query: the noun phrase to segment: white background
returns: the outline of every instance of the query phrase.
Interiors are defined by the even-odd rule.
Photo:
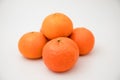
[[[76,80],[120,80],[120,27],[120,0],[0,0],[0,80]],[[23,58],[23,57],[18,50],[18,41],[19,39],[24,33],[32,31],[38,31],[40,30],[43,19],[48,15],[56,12],[60,12],[65,14],[70,17],[73,22],[74,26],[74,28],[83,26],[91,30],[93,33],[95,37],[96,43],[95,41],[95,46],[91,53],[92,54],[90,54],[86,56],[80,57],[74,68],[73,67],[70,71],[63,73],[55,73],[47,69],[47,68],[44,64],[42,59],[36,60],[30,60]]]

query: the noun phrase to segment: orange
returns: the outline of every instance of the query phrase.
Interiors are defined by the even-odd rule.
[[[89,53],[90,53],[90,52],[93,48],[94,47],[95,39],[93,33],[89,30],[83,27],[79,28],[74,29],[71,35],[71,39],[75,41],[77,44],[79,48],[80,54],[81,55],[85,55]]]
[[[43,57],[42,56],[42,51],[43,47],[46,43],[47,41],[43,34],[40,32],[29,32],[25,34],[20,38],[20,39],[18,43],[18,46],[19,50],[23,56],[30,59],[35,59]]]
[[[66,37],[58,37],[60,38],[56,38],[52,40],[51,40],[44,46],[43,51],[43,55],[42,53],[43,57],[43,60],[46,66],[51,70],[57,72],[63,72],[68,70],[72,68],[75,64],[78,59],[79,55],[79,49],[76,43],[72,40]]]
[[[69,17],[61,13],[55,13],[48,15],[44,20],[42,24],[41,32],[49,39],[53,39],[59,37],[64,37],[68,36],[72,33],[73,29],[73,25],[72,22]]]

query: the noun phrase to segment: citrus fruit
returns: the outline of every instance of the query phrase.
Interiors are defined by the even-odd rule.
[[[94,47],[95,39],[93,33],[89,30],[83,27],[79,28],[74,29],[71,35],[71,39],[76,42],[79,48],[80,54],[81,55],[85,55],[89,53],[93,48]]]
[[[68,70],[72,68],[75,64],[79,56],[79,49],[76,43],[72,40],[66,37],[58,37],[60,38],[56,38],[51,40],[44,46],[43,51],[43,55],[42,53],[43,57],[43,60],[46,66],[51,70],[57,72],[63,72]]]
[[[29,32],[25,34],[19,39],[18,46],[19,50],[23,56],[27,58],[34,59],[41,58],[42,56],[42,51],[43,47],[46,43],[47,41],[43,34],[40,32]]]
[[[69,17],[61,13],[55,13],[48,15],[43,21],[41,31],[48,39],[53,39],[59,37],[64,37],[69,36],[72,32],[73,30],[73,26],[72,22]]]

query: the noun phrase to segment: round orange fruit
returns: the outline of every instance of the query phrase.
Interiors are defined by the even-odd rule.
[[[70,70],[75,64],[78,59],[79,55],[79,49],[76,43],[72,40],[66,37],[58,37],[60,38],[56,38],[51,40],[44,46],[43,50],[43,54],[42,54],[43,56],[43,60],[46,66],[51,70],[57,72],[62,72]]]
[[[80,55],[85,55],[89,53],[90,53],[90,52],[93,48],[94,47],[95,39],[93,33],[89,30],[83,27],[79,28],[74,29],[71,35],[71,39],[76,42],[79,48],[79,51]]]
[[[29,32],[25,34],[19,39],[18,46],[19,50],[24,57],[31,59],[37,59],[42,57],[42,51],[43,47],[46,43],[47,41],[43,34],[40,32]]]
[[[59,13],[54,13],[49,15],[48,15],[44,20],[42,24],[41,32],[49,39],[53,39],[59,37],[64,37],[68,36],[72,33],[73,29],[73,25],[71,19],[67,16],[65,14]]]

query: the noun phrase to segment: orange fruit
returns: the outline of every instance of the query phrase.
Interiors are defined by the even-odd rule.
[[[47,41],[43,34],[40,32],[30,32],[25,34],[20,38],[20,39],[18,43],[18,46],[19,50],[23,56],[30,59],[35,59],[43,57],[42,56],[42,51],[43,47],[46,43]]]
[[[42,53],[43,57],[43,60],[46,66],[51,70],[57,72],[63,72],[68,70],[72,68],[75,64],[79,56],[79,49],[76,43],[72,40],[66,37],[58,37],[60,38],[56,38],[52,40],[51,40],[44,46],[43,51],[43,55]]]
[[[53,39],[59,37],[64,37],[68,36],[72,33],[73,29],[73,25],[72,22],[69,17],[61,13],[53,13],[55,14],[51,14],[47,16],[44,20],[42,24],[41,32],[49,39]]]
[[[87,54],[92,50],[94,46],[95,40],[94,36],[91,31],[83,27],[79,28],[74,29],[71,35],[71,39],[76,42],[79,48],[80,54],[81,55],[86,55]]]

